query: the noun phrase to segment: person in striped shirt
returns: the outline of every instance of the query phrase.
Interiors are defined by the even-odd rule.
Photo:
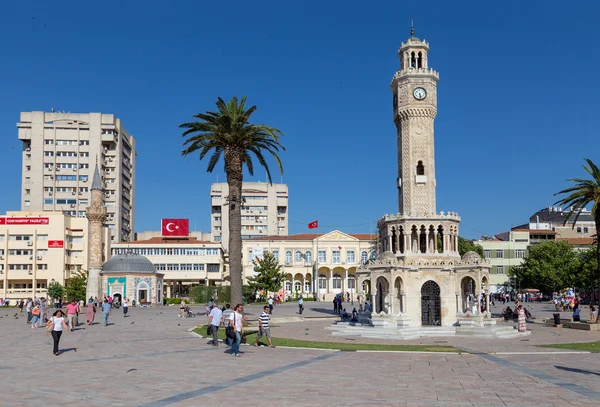
[[[266,336],[270,347],[275,348],[272,342],[271,336],[270,325],[270,318],[269,313],[270,309],[269,306],[265,306],[263,310],[258,319],[259,325],[259,330],[256,337],[256,341],[255,346],[258,346],[259,339],[263,336]]]

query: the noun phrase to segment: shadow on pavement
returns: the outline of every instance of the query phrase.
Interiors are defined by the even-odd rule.
[[[595,375],[600,376],[600,373],[586,370],[576,368],[572,368],[563,366],[555,366],[555,368],[566,371],[590,375]]]

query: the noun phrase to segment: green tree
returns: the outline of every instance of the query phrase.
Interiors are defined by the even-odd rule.
[[[66,296],[68,301],[76,300],[77,301],[83,300],[84,302],[86,299],[87,275],[87,271],[81,270],[83,271],[76,272],[73,276],[69,278],[66,288]]]
[[[594,219],[597,233],[600,231],[600,168],[589,159],[585,158],[587,164],[582,167],[591,175],[591,179],[572,178],[566,181],[575,183],[575,185],[559,192],[554,195],[569,194],[554,204],[558,205],[570,207],[571,209],[565,218],[564,224],[566,224],[572,216],[574,216],[573,227],[574,228],[581,211],[589,205],[592,205],[591,213]],[[596,277],[600,285],[600,245],[597,238],[596,246],[596,260],[597,264]]]
[[[477,244],[476,244],[472,241],[465,238],[459,236],[458,241],[458,247],[459,253],[462,257],[466,252],[471,251],[476,252],[482,258],[484,258],[484,254],[483,247]]]
[[[550,293],[566,287],[572,280],[572,276],[576,274],[580,264],[579,255],[572,246],[565,241],[548,241],[530,247],[522,263],[519,267],[512,267],[509,271],[509,276],[516,279],[520,288],[536,288],[546,293]]]
[[[64,297],[64,288],[60,283],[56,282],[53,283],[49,283],[47,293],[49,299],[60,298]]]
[[[598,286],[598,274],[597,276],[598,263],[596,254],[597,250],[596,245],[592,245],[589,249],[579,252],[578,255],[579,264],[574,274],[570,277],[568,285],[573,287],[582,288],[593,289]]]
[[[271,252],[265,251],[263,259],[258,260],[253,270],[258,274],[254,277],[248,278],[248,285],[256,291],[264,290],[270,292],[276,292],[281,288],[283,280],[282,266],[278,264],[279,262]]]
[[[220,96],[216,102],[217,112],[208,111],[194,115],[198,121],[183,123],[178,127],[186,129],[183,133],[185,140],[182,155],[187,156],[199,150],[200,161],[210,152],[207,171],[212,172],[222,155],[229,191],[227,199],[229,207],[229,250],[231,293],[231,303],[236,304],[242,302],[242,259],[241,214],[243,171],[244,165],[250,175],[254,175],[254,165],[251,157],[254,156],[265,170],[270,183],[272,183],[270,170],[263,154],[265,150],[273,156],[281,174],[284,170],[277,152],[284,149],[278,138],[283,135],[280,130],[263,124],[250,124],[250,117],[258,107],[245,108],[246,96],[238,103],[237,97],[233,97],[227,104]]]

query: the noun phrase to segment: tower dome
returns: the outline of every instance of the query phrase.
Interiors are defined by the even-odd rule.
[[[112,256],[104,265],[102,271],[103,274],[114,273],[126,273],[133,274],[138,273],[143,274],[156,273],[153,263],[145,257],[140,255],[128,253]]]
[[[479,262],[482,260],[479,254],[474,251],[468,251],[462,256],[462,260],[465,262]]]

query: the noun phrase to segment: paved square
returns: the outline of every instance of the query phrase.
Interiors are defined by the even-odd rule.
[[[329,406],[597,406],[600,402],[600,355],[563,352],[535,347],[521,340],[470,340],[463,338],[430,338],[429,343],[440,342],[472,348],[497,348],[497,354],[464,354],[337,352],[317,350],[242,347],[243,357],[230,357],[224,345],[214,349],[204,340],[190,334],[188,329],[205,321],[204,317],[184,319],[174,317],[178,310],[171,308],[130,309],[130,317],[124,318],[118,309],[111,318],[112,325],[105,327],[98,323],[91,327],[81,326],[71,334],[64,334],[60,344],[64,352],[58,358],[52,354],[52,339],[43,329],[31,329],[22,314],[15,320],[15,309],[0,309],[0,339],[3,345],[0,361],[0,375],[4,389],[0,401],[1,407],[41,404],[46,406],[71,405],[100,406],[218,406],[228,405]],[[344,338],[332,338],[325,328],[331,321],[283,323],[273,329],[275,335],[294,337],[309,328],[311,339],[344,341]],[[274,316],[293,315],[296,308],[276,307]],[[529,338],[555,337],[539,328]],[[428,343],[424,340],[394,343]],[[252,307],[247,307],[250,314],[256,313]]]

